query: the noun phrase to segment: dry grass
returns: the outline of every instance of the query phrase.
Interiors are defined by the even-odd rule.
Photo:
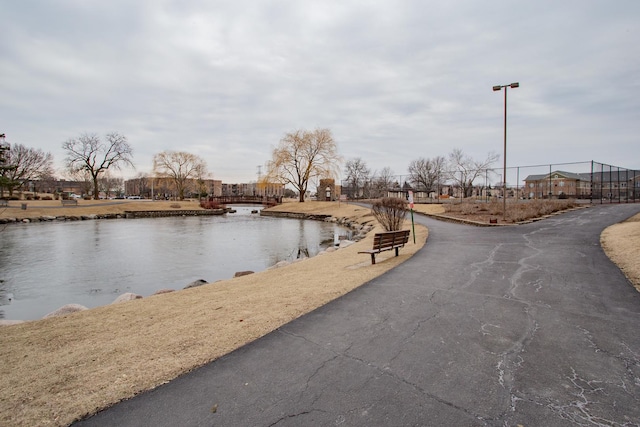
[[[483,223],[488,223],[490,219],[496,220],[500,223],[515,223],[542,217],[560,211],[572,208],[578,205],[574,200],[540,200],[508,201],[506,217],[503,220],[503,202],[500,200],[492,200],[488,202],[465,201],[455,202],[444,204],[445,215]]]
[[[211,361],[348,292],[407,260],[426,242],[427,232],[424,227],[416,227],[416,245],[411,242],[395,257],[392,251],[379,254],[376,265],[371,265],[370,256],[356,253],[372,245],[372,233],[364,240],[350,246],[281,268],[219,282],[199,287],[98,308],[60,317],[40,320],[0,328],[0,426],[64,425],[166,382],[179,375]],[[281,205],[277,210],[323,214],[349,218],[357,222],[372,222],[370,209],[333,202],[308,202]]]
[[[36,201],[9,201],[9,208],[0,208],[0,218],[35,218],[45,216],[74,216],[91,215],[122,214],[126,211],[163,210],[181,209],[188,210],[200,210],[201,208],[198,201],[181,201],[178,203],[170,201],[151,201],[129,200],[78,200],[78,205],[71,207],[62,207],[61,201],[53,201],[40,200]],[[27,210],[20,209],[23,203],[27,204]]]
[[[640,214],[620,223],[606,228],[601,235],[601,244],[607,255],[622,271],[639,292],[640,290]]]

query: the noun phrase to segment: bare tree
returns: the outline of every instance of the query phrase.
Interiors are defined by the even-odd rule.
[[[13,144],[7,151],[5,155],[5,162],[11,167],[2,168],[0,171],[4,185],[7,189],[10,196],[13,195],[14,190],[21,188],[25,183],[36,180],[43,179],[53,174],[53,157],[50,153],[46,153],[39,149],[29,148],[20,144]]]
[[[444,178],[444,171],[446,163],[445,157],[437,156],[432,159],[426,158],[421,158],[411,161],[408,168],[409,175],[409,179],[418,189],[421,188],[428,192],[436,191]]]
[[[485,159],[480,161],[474,159],[467,155],[460,149],[456,148],[449,155],[449,167],[450,179],[457,184],[460,188],[464,197],[471,197],[473,188],[473,182],[495,162],[499,159],[499,155],[495,153],[489,153]]]
[[[363,191],[369,180],[370,176],[370,171],[365,162],[360,158],[356,158],[347,161],[345,165],[345,171],[346,179],[352,198],[357,199],[361,197],[366,196]]]
[[[100,190],[104,193],[106,198],[110,197],[112,193],[117,194],[124,187],[124,182],[122,178],[114,177],[107,171],[99,180]]]
[[[96,134],[82,134],[79,138],[70,139],[63,144],[63,149],[67,152],[66,163],[66,167],[70,172],[85,171],[90,175],[93,185],[93,199],[99,199],[99,177],[111,168],[118,169],[127,165],[133,167],[132,156],[133,151],[125,136],[114,132],[106,134],[104,143]]]
[[[291,184],[298,192],[300,202],[304,202],[305,195],[309,184],[316,178],[336,178],[341,158],[337,152],[337,147],[329,129],[317,129],[312,132],[301,130],[286,134],[272,153],[272,159],[268,164],[267,177],[272,182],[279,182],[285,184]]]
[[[192,180],[200,180],[206,175],[207,171],[206,162],[200,157],[191,153],[174,151],[164,151],[153,156],[153,167],[154,173],[161,177],[170,178],[175,185],[179,200],[184,200],[186,187]]]
[[[375,198],[379,198],[387,196],[389,190],[393,185],[395,178],[393,171],[389,167],[385,167],[379,171],[381,172],[374,172],[373,177],[371,180],[371,186],[370,197]]]
[[[79,186],[81,190],[83,196],[89,195],[92,190],[93,186],[92,178],[89,172],[83,169],[74,171],[67,170],[64,176],[68,180],[76,182]]]
[[[210,183],[213,178],[213,174],[208,174],[202,173],[197,179],[196,186],[195,190],[199,198],[207,197],[213,195],[213,191],[214,191],[213,187]],[[255,194],[255,189],[254,192]]]
[[[44,192],[45,191],[52,189],[56,187],[56,182],[59,180],[54,175],[54,171],[50,172],[52,173],[48,173],[40,177],[36,180],[32,181],[33,185],[33,191],[37,193],[42,192],[45,188]]]

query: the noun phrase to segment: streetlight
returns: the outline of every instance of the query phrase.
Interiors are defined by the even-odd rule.
[[[506,158],[507,148],[507,88],[519,88],[519,82],[515,82],[507,85],[499,85],[493,86],[493,91],[499,91],[504,87],[504,144],[503,167],[503,220],[506,220],[506,174],[507,162]]]

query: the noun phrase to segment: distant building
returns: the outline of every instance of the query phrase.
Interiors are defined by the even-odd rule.
[[[190,198],[206,197],[237,196],[254,196],[283,197],[285,188],[284,184],[274,183],[224,183],[220,180],[207,179],[203,180],[189,179],[185,189],[185,197]],[[148,177],[125,180],[125,194],[128,196],[132,195],[150,199],[152,193],[155,198],[174,198],[176,194],[175,184],[171,178]]]
[[[144,177],[127,180],[124,184],[126,196],[139,196],[143,198],[155,198],[170,199],[176,197],[177,191],[173,179],[165,177]],[[197,198],[204,195],[211,196],[218,196],[222,195],[222,182],[218,180],[206,179],[202,180],[192,179],[188,179],[185,188],[185,197],[192,198]]]
[[[92,188],[91,182],[81,181],[53,180],[36,180],[34,181],[30,181],[27,186],[29,188],[34,188],[37,192],[42,193],[68,195],[70,194],[83,195],[88,195]]]
[[[322,201],[333,201],[338,200],[339,196],[339,189],[336,187],[334,179],[321,179],[318,186],[317,191],[317,200]]]
[[[5,169],[7,160],[6,159],[6,154],[10,149],[10,145],[6,142],[5,138],[5,134],[0,134],[0,168],[1,168]]]
[[[617,199],[624,200],[637,199],[640,195],[640,171],[623,169],[588,173],[575,173],[563,171],[554,171],[547,174],[535,175],[530,175],[525,178],[525,188],[522,196],[532,199],[557,198],[576,198]]]
[[[560,171],[554,171],[548,174],[530,175],[525,178],[525,188],[523,192],[523,196],[530,199],[559,198],[567,197],[574,198],[587,198],[591,196],[591,174],[585,174]]]
[[[227,184],[225,183],[221,184],[222,191],[221,196],[253,196],[276,197],[281,197],[284,195],[285,185],[280,183],[260,182],[254,182],[252,183],[241,183]]]

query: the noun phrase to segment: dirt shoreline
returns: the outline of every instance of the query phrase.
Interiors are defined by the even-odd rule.
[[[373,234],[350,246],[284,267],[181,291],[98,308],[61,317],[28,322],[0,328],[0,425],[24,426],[43,425],[63,426],[146,390],[151,389],[229,352],[274,330],[280,326],[341,296],[405,261],[424,245],[428,234],[425,227],[416,226],[416,245],[411,242],[395,258],[391,252],[380,254],[376,265],[371,265],[369,255],[356,253],[370,246]],[[602,247],[632,281],[640,279],[640,266],[635,262],[640,244],[640,215],[608,229],[602,235]],[[369,209],[349,204],[333,202],[284,203],[273,210],[348,218],[359,223],[375,223]],[[81,201],[79,207],[55,209],[61,215],[68,210],[78,215],[78,209],[87,209],[88,214],[123,210],[158,209],[161,204],[171,210],[170,202],[139,202],[83,207]],[[415,212],[436,214],[444,212],[440,205],[416,205]],[[26,211],[35,216],[50,214],[51,209],[43,205],[36,207],[30,205]],[[191,209],[187,203],[179,202],[181,209]]]

